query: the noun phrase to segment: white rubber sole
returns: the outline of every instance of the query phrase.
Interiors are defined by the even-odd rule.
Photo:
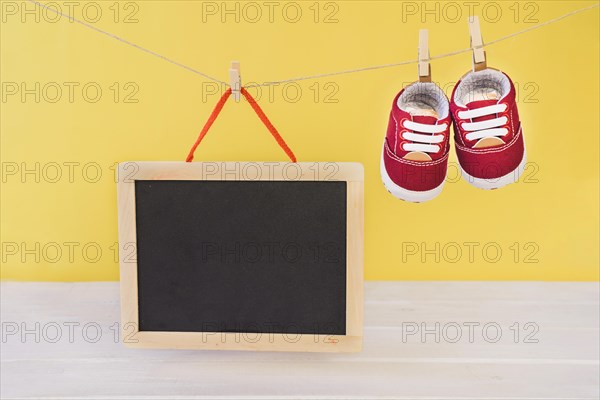
[[[516,169],[505,175],[498,178],[488,179],[474,177],[468,174],[459,164],[462,177],[470,184],[480,189],[488,190],[497,189],[512,183],[518,182],[518,181],[525,169],[527,160],[527,155],[525,149],[524,150],[523,157],[519,165]]]
[[[393,196],[401,200],[417,203],[425,202],[431,200],[439,195],[441,192],[445,182],[445,178],[439,186],[433,189],[426,191],[412,191],[401,187],[392,181],[386,170],[384,160],[382,154],[380,165],[380,172],[384,186]]]

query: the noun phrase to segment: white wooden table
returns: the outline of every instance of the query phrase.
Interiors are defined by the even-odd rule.
[[[236,399],[240,398],[301,399],[366,399],[375,398],[408,399],[599,399],[599,283],[473,282],[370,282],[366,284],[366,319],[364,352],[355,354],[268,353],[199,351],[132,350],[114,341],[119,313],[118,283],[5,283],[1,285],[2,342],[0,394],[2,399],[40,398],[45,399]]]

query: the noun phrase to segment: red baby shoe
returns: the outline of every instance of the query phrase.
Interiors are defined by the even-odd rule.
[[[408,86],[397,95],[393,103],[381,159],[380,170],[384,185],[391,194],[400,199],[412,202],[424,202],[432,199],[441,193],[446,175],[449,150],[449,131],[451,122],[448,99],[440,88],[433,83],[416,82]]]
[[[481,71],[467,73],[456,85],[453,91],[450,106],[454,122],[455,145],[462,175],[473,186],[484,189],[495,189],[517,181],[523,172],[526,162],[526,156],[522,131],[515,98],[515,88],[509,77],[501,71],[487,68]]]

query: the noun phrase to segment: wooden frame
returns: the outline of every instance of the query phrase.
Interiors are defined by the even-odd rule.
[[[297,163],[273,162],[125,162],[119,164],[117,189],[118,195],[120,277],[121,281],[121,303],[123,342],[128,346],[146,348],[207,349],[290,351],[343,352],[360,351],[362,347],[363,325],[364,203],[364,173],[362,165],[357,163],[314,162]],[[140,331],[138,327],[138,299],[137,264],[135,253],[137,239],[136,232],[135,180],[222,180],[327,181],[347,181],[347,246],[346,335],[317,335],[313,334],[295,335],[274,334],[270,333],[254,334],[214,332],[168,332]]]

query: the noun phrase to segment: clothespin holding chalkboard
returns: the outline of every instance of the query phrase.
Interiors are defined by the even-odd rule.
[[[237,61],[232,61],[229,71],[230,79],[230,87],[223,93],[202,129],[197,139],[190,150],[186,158],[186,162],[193,161],[196,149],[203,139],[222,110],[229,97],[233,97],[236,102],[240,101],[242,94],[259,118],[267,128],[279,145],[285,152],[293,163],[297,162],[296,157],[259,105],[249,92],[243,87],[241,82],[240,63]]]
[[[469,29],[470,33],[470,41],[473,54],[473,71],[479,71],[483,70],[487,68],[486,58],[486,54],[483,48],[483,41],[480,27],[479,18],[476,16],[470,16],[468,20]]]
[[[428,29],[421,29],[419,32],[418,62],[419,82],[431,82],[431,67],[429,61],[430,56],[429,52],[428,43]]]
[[[230,70],[229,68],[230,82],[232,94],[235,101],[238,102],[240,101],[241,93],[241,81],[240,62],[236,61],[232,61]]]

